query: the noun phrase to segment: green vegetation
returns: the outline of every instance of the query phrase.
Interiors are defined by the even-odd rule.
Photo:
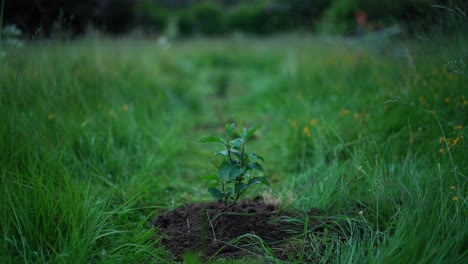
[[[169,24],[170,16],[169,12],[156,4],[146,1],[141,1],[134,7],[135,11],[135,24],[139,26],[145,33],[161,33],[165,31]]]
[[[225,139],[214,136],[205,136],[199,139],[199,142],[204,143],[210,142],[215,143],[222,143],[223,149],[215,154],[223,156],[222,162],[212,164],[218,169],[218,174],[208,176],[214,179],[216,183],[214,187],[209,187],[209,191],[215,199],[224,199],[225,208],[227,208],[227,203],[230,199],[234,200],[232,204],[233,206],[241,196],[254,184],[262,183],[269,186],[267,178],[254,176],[254,170],[264,171],[259,161],[264,161],[264,158],[252,152],[246,152],[245,147],[246,143],[254,134],[256,130],[260,127],[259,125],[248,128],[243,128],[242,121],[236,120],[240,130],[235,130],[236,123],[225,124]],[[225,187],[233,184],[234,187]],[[231,140],[232,136],[236,138]]]
[[[141,32],[150,36],[164,34],[173,37],[185,37],[194,35],[223,36],[239,32],[260,35],[269,35],[281,32],[297,31],[304,32],[314,32],[318,31],[330,33],[353,34],[357,32],[357,14],[366,14],[369,22],[363,27],[370,32],[397,24],[404,28],[410,28],[415,35],[423,30],[431,32],[434,25],[448,27],[454,26],[453,22],[461,16],[465,17],[468,10],[468,2],[464,0],[307,0],[231,0],[227,1],[211,0],[184,1],[164,0],[140,0],[88,1],[73,0],[49,2],[46,9],[36,0],[23,0],[21,1],[2,1],[2,13],[0,17],[0,24],[17,24],[22,31],[32,38],[53,36],[59,33],[64,37],[82,36],[91,28],[111,34],[118,35],[131,32]],[[446,13],[441,15],[442,10]]]
[[[203,176],[213,170],[207,162],[217,149],[209,144],[201,146],[195,141],[203,135],[224,133],[225,127],[221,125],[237,116],[247,124],[263,124],[249,143],[249,151],[262,154],[267,165],[264,170],[272,188],[262,195],[282,200],[282,208],[305,212],[290,222],[305,224],[305,229],[286,242],[292,255],[291,262],[370,263],[464,263],[467,259],[467,147],[468,108],[466,56],[468,49],[466,36],[459,35],[427,40],[371,43],[364,40],[347,43],[340,39],[321,39],[310,36],[293,36],[258,39],[193,40],[160,47],[150,40],[127,39],[114,40],[92,35],[80,40],[62,43],[50,41],[35,42],[7,50],[7,55],[0,58],[0,255],[0,263],[50,262],[55,263],[168,263],[171,259],[169,254],[159,243],[150,222],[160,213],[184,204],[211,200]],[[271,261],[280,263],[253,233],[243,239],[254,247],[249,261],[261,262],[264,256]],[[305,213],[315,207],[332,220],[325,232],[315,233]],[[252,198],[266,188],[256,184],[244,197]],[[212,260],[216,263],[225,263],[231,260]]]

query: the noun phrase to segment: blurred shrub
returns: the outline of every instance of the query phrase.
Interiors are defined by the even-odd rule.
[[[449,0],[447,1],[438,1],[433,5],[428,5],[424,8],[418,7],[415,8],[418,16],[418,23],[408,24],[407,28],[409,32],[413,34],[421,32],[435,34],[441,34],[445,35],[455,33],[460,33],[465,36],[468,31],[468,1],[464,0]],[[412,17],[406,16],[401,19],[405,21],[412,20]]]
[[[134,26],[135,16],[133,9],[133,2],[126,0],[115,0],[107,2],[104,0],[102,6],[98,6],[99,14],[97,17],[98,22],[98,26],[109,32],[116,34],[126,33]]]
[[[170,15],[168,11],[161,7],[153,1],[145,0],[147,1],[140,1],[135,4],[135,8],[136,24],[142,28],[146,33],[160,33],[164,31],[167,27]]]
[[[284,6],[271,4],[270,5],[266,5],[260,2],[255,4],[251,3],[242,3],[230,9],[228,13],[228,20],[227,24],[230,31],[241,31],[251,33],[262,34],[262,35],[293,28],[295,23],[294,17],[290,15],[289,11],[290,11],[289,5]]]
[[[325,12],[323,22],[327,31],[335,33],[348,33],[353,31],[356,27],[356,20],[355,16],[357,12],[364,12],[368,15],[369,23],[369,29],[377,29],[384,26],[388,26],[395,23],[402,23],[404,24],[417,22],[422,23],[426,18],[431,16],[430,13],[431,5],[441,4],[446,6],[445,0],[382,0],[378,1],[372,0],[335,0]]]
[[[202,1],[192,5],[188,10],[180,13],[178,20],[179,28],[179,32],[183,34],[187,34],[200,33],[204,35],[219,35],[225,33],[226,31],[225,17],[223,13],[224,9],[217,2],[213,1]]]
[[[325,30],[334,33],[343,33],[351,31],[355,28],[355,21],[354,17],[356,12],[359,10],[356,1],[358,0],[335,0],[325,12],[324,16]]]
[[[329,7],[333,1],[331,0],[290,0],[288,2],[290,6],[288,13],[289,17],[293,19],[293,26],[296,28],[300,28],[308,30],[315,30],[325,11]]]
[[[229,29],[235,31],[240,31],[252,33],[263,31],[258,28],[262,27],[263,22],[264,18],[264,10],[263,6],[259,5],[255,5],[243,3],[241,3],[230,10],[228,14],[227,24]]]
[[[262,8],[256,17],[255,23],[258,25],[255,33],[264,34],[269,34],[273,33],[277,31],[283,31],[287,30],[292,29],[297,25],[296,21],[296,17],[290,13],[292,7],[288,4],[285,5],[281,4],[270,3]]]
[[[253,32],[256,25],[254,25],[255,17],[259,11],[259,7],[253,7],[247,4],[240,4],[233,7],[229,12],[227,23],[229,30],[237,30],[245,32]]]
[[[368,13],[370,21],[374,23],[383,24],[395,23],[397,21],[405,23],[410,21],[413,22],[421,21],[422,18],[427,15],[428,9],[430,9],[432,4],[436,4],[439,1],[433,0],[384,0],[380,1],[364,0],[357,0],[357,4],[359,9]]]
[[[179,34],[187,36],[188,35],[192,35],[194,32],[194,25],[193,18],[191,15],[190,10],[186,10],[184,11],[180,11],[178,12],[177,21],[177,26],[178,30],[177,30]]]

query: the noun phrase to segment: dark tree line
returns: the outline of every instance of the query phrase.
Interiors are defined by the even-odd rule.
[[[79,35],[86,31],[89,25],[102,31],[112,34],[121,34],[137,27],[145,31],[160,33],[165,29],[170,21],[176,21],[178,32],[184,35],[198,34],[211,35],[220,35],[237,30],[255,34],[269,34],[274,32],[301,29],[311,31],[316,30],[319,23],[328,22],[336,25],[337,32],[350,31],[355,25],[355,13],[363,11],[369,15],[369,21],[379,25],[389,24],[398,21],[404,23],[412,23],[418,21],[422,24],[432,23],[440,14],[434,15],[433,5],[451,6],[456,7],[463,12],[467,11],[468,1],[463,0],[300,0],[4,0],[3,25],[10,24],[15,24],[28,36],[39,34],[43,36],[49,36],[55,32],[67,32],[73,35]]]
[[[138,1],[124,0],[5,0],[4,5],[4,10],[3,24],[16,24],[21,30],[29,35],[33,34],[37,32],[44,35],[49,35],[54,30],[65,30],[77,34],[83,33],[90,24],[109,32],[114,33],[122,33],[129,29],[133,16],[133,4]]]

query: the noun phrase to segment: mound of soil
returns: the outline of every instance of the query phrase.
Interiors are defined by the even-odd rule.
[[[266,203],[261,199],[255,199],[238,203],[224,211],[224,204],[220,202],[212,203],[190,204],[173,210],[156,218],[152,223],[163,235],[161,243],[169,249],[179,261],[187,252],[194,253],[203,258],[216,256],[221,257],[231,257],[244,255],[252,252],[241,239],[237,244],[235,240],[242,236],[246,237],[253,235],[260,237],[272,250],[277,257],[284,259],[290,255],[285,245],[286,240],[296,234],[300,234],[302,226],[287,220],[293,218],[294,214],[290,212],[279,211],[275,205]],[[259,242],[258,238],[247,242]],[[317,213],[316,208],[311,211]]]

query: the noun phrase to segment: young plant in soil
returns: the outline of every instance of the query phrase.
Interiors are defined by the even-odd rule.
[[[216,185],[207,189],[214,198],[224,200],[224,207],[223,211],[233,206],[244,193],[254,184],[261,183],[269,186],[269,183],[265,177],[258,176],[254,176],[254,171],[263,171],[263,166],[259,163],[265,161],[262,157],[252,152],[246,152],[245,147],[246,143],[260,126],[258,125],[248,128],[244,128],[241,121],[237,118],[237,129],[235,123],[230,123],[225,125],[225,137],[207,136],[202,137],[198,141],[202,143],[206,143],[211,142],[218,143],[224,147],[214,155],[221,155],[222,161],[218,164],[213,164],[217,169],[217,175],[212,175],[216,180]],[[228,201],[232,201],[232,203],[228,205]]]

